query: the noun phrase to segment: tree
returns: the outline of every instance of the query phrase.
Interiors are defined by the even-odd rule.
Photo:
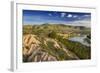
[[[55,31],[51,31],[48,35],[48,37],[52,38],[56,38],[57,35]]]

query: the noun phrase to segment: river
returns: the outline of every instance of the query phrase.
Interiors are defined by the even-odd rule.
[[[83,36],[78,36],[69,38],[70,41],[79,42],[82,44],[86,46],[90,46],[90,45],[87,41],[83,40],[86,38],[86,35],[81,35]]]

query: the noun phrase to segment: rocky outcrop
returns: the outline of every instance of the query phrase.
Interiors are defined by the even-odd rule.
[[[57,59],[53,56],[49,54],[46,52],[42,51],[43,48],[38,44],[42,43],[40,42],[35,38],[36,36],[36,35],[25,35],[23,38],[23,61],[26,62],[31,62],[35,61],[33,62],[46,61],[56,61]]]
[[[58,41],[50,38],[44,38],[44,40],[35,35],[31,34],[26,34],[28,35],[24,35],[23,38],[23,46],[22,50],[23,54],[23,62],[33,62],[48,61],[58,61],[59,59],[60,53],[57,52],[57,50],[61,50],[64,52],[61,54],[64,54],[68,56],[73,59],[79,59],[77,56],[68,50],[67,50],[65,46],[64,48],[64,45],[59,44]],[[49,47],[48,44],[48,42],[52,42],[53,44],[53,45]],[[41,46],[42,43],[43,46]],[[40,41],[43,40],[42,42]]]

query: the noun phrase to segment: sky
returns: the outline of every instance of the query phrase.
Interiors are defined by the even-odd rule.
[[[37,23],[37,25],[46,23],[53,24],[63,24],[77,26],[83,26],[90,27],[91,21],[91,13],[87,13],[83,12],[85,13],[75,12],[65,12],[51,11],[44,11],[30,10],[23,10],[23,24],[25,25],[29,24],[30,25],[36,25]]]

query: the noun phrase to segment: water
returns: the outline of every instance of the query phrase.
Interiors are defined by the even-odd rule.
[[[69,38],[70,41],[79,42],[84,45],[86,46],[90,46],[90,44],[84,40],[86,37],[86,35],[82,35],[84,36],[80,36]]]

